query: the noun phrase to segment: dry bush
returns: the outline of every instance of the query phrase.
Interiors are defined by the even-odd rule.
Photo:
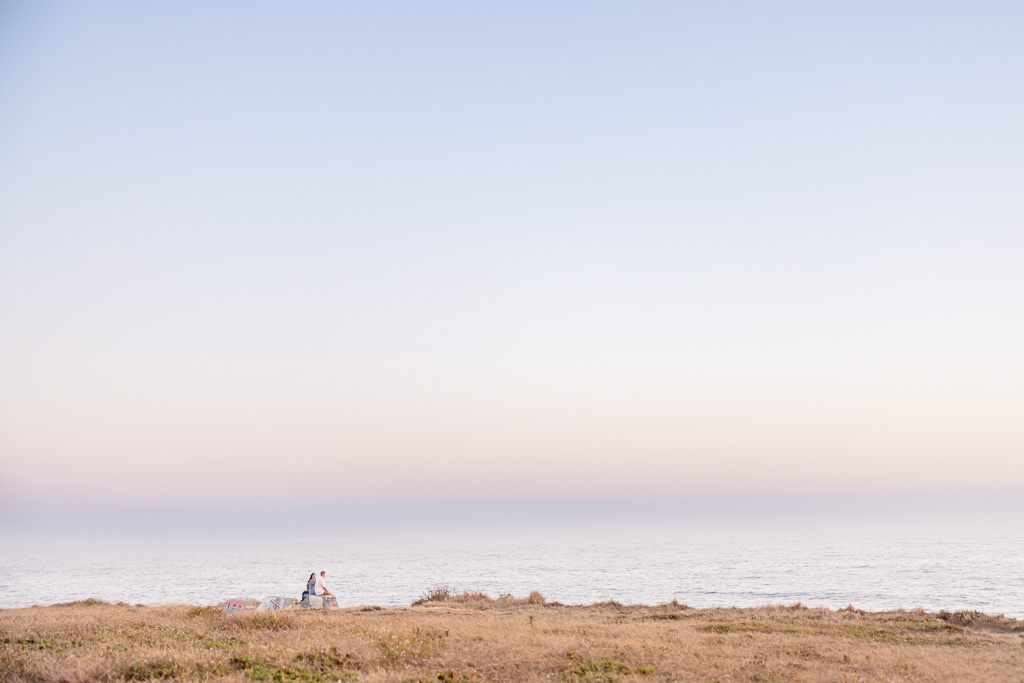
[[[418,599],[412,603],[413,607],[428,605],[457,605],[480,609],[484,609],[496,607],[511,607],[525,605],[545,605],[546,601],[542,594],[537,591],[533,591],[525,598],[517,598],[510,594],[502,594],[496,599],[477,591],[468,591],[456,592],[445,586],[433,588],[427,591]]]
[[[958,611],[951,613],[943,610],[937,613],[937,617],[947,623],[975,628],[981,630],[989,630],[997,632],[1024,633],[1024,622],[1006,617],[1002,615],[990,615],[975,611]]]
[[[455,592],[447,585],[439,585],[428,589],[415,601],[411,605],[417,606],[429,603],[439,603],[448,602]]]
[[[448,600],[449,603],[480,606],[482,605],[486,606],[491,604],[495,601],[485,594],[478,592],[471,592],[465,591],[460,593],[451,595]]]
[[[88,599],[63,603],[54,604],[53,607],[63,608],[78,607],[87,607],[114,604],[108,602],[92,598],[88,598]],[[119,605],[123,605],[126,603],[116,603]]]

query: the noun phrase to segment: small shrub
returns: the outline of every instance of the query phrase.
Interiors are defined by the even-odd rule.
[[[418,599],[412,603],[412,607],[432,603],[456,603],[464,605],[471,605],[479,607],[491,605],[496,601],[483,593],[476,591],[472,592],[466,591],[457,593],[447,586],[440,586],[428,590]],[[511,595],[502,595],[497,602],[515,602]]]
[[[417,600],[412,603],[412,606],[417,606],[431,602],[447,602],[452,597],[453,593],[452,589],[446,585],[437,585],[425,591]]]
[[[976,611],[963,611],[949,612],[942,610],[936,614],[937,618],[949,624],[965,627],[1008,633],[1024,633],[1024,621],[1008,618],[1002,615],[990,615]]]
[[[546,603],[545,599],[541,593],[535,590],[528,595],[527,601],[528,604],[538,605],[542,605]]]

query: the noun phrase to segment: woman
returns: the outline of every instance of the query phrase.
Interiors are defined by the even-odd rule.
[[[313,595],[315,586],[316,576],[315,572],[311,574],[311,575],[307,583],[307,589],[303,592],[302,596],[302,600],[305,600],[309,595]]]

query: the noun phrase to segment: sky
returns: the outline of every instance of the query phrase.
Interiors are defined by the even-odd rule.
[[[1024,496],[1024,5],[1015,2],[701,3],[665,2],[83,3],[9,0],[0,4],[0,497],[8,509],[100,506],[289,505],[338,503],[688,501],[737,497]]]

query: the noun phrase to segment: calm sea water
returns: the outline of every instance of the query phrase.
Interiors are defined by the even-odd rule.
[[[928,610],[972,609],[1024,618],[1024,529],[1018,526],[892,531],[728,531],[673,533],[580,534],[546,538],[509,534],[493,538],[466,536],[435,540],[393,537],[363,538],[322,537],[312,540],[258,537],[223,541],[47,542],[38,539],[0,540],[0,607],[17,607],[92,598],[133,603],[216,603],[235,596],[299,596],[311,571],[328,570],[328,583],[342,604],[408,605],[430,587],[445,584],[459,590],[480,590],[495,597],[506,592],[521,597],[537,589],[550,600],[581,604],[605,600],[653,604],[676,599],[696,607],[800,603],[836,608],[848,605],[871,610],[922,607]]]

